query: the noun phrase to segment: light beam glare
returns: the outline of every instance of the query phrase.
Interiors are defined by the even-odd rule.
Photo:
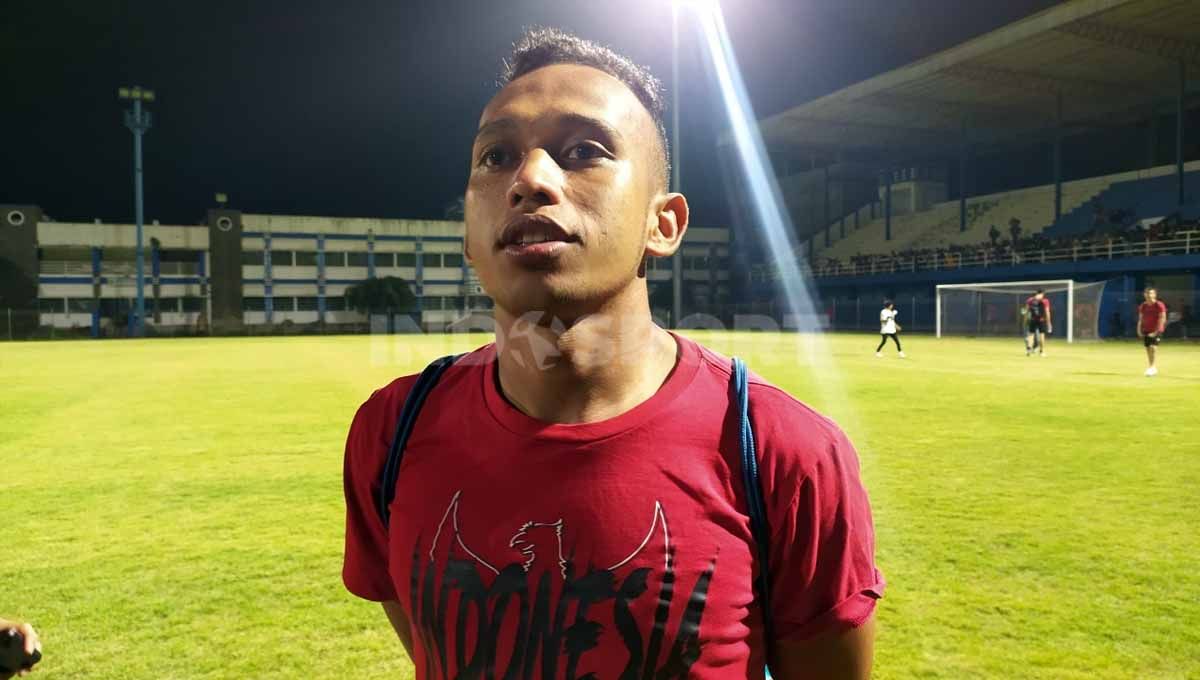
[[[834,370],[829,344],[824,337],[813,294],[799,267],[800,251],[795,242],[790,218],[784,209],[779,188],[771,170],[753,110],[744,86],[719,5],[715,2],[698,3],[689,2],[682,5],[695,11],[703,32],[705,52],[710,60],[727,114],[740,168],[747,186],[755,223],[765,237],[785,300],[786,307],[797,328],[796,359],[811,370],[824,410],[832,410],[848,429],[854,415],[849,409],[838,371]]]

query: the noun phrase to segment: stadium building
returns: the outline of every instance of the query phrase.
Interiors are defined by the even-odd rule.
[[[875,330],[880,300],[894,298],[907,329],[934,330],[943,314],[937,303],[938,284],[1063,280],[1104,283],[1079,337],[1133,334],[1132,313],[1144,285],[1156,285],[1171,311],[1173,334],[1186,334],[1200,304],[1200,4],[1190,0],[1071,0],[923,59],[759,121],[761,132],[829,325],[835,329]],[[777,299],[769,256],[752,243],[756,266],[752,294],[758,300]]]
[[[147,327],[158,334],[376,331],[389,329],[386,318],[369,318],[347,306],[346,289],[368,278],[392,276],[405,280],[416,297],[416,310],[404,316],[413,322],[394,324],[389,328],[443,330],[481,314],[490,314],[491,305],[463,256],[463,222],[250,214],[224,208],[209,210],[205,221],[197,225],[144,224],[144,290]],[[136,297],[136,226],[127,224],[56,222],[34,205],[1,205],[0,210],[0,264],[8,260],[8,290],[24,289],[27,306],[0,310],[0,322],[23,337],[38,328],[64,330],[95,337],[126,335]],[[681,281],[686,284],[688,309],[703,313],[729,294],[729,231],[721,228],[691,228],[682,251]],[[648,272],[654,300],[669,300],[673,283],[671,263],[653,261]],[[658,305],[665,316],[670,302]]]

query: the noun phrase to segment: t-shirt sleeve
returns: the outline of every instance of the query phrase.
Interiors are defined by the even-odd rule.
[[[789,404],[778,398],[768,400],[787,410],[755,423],[755,430],[762,429],[762,461],[771,543],[769,556],[773,634],[779,640],[803,640],[828,632],[847,630],[859,626],[871,616],[886,584],[875,564],[873,522],[868,498],[860,478],[860,462],[852,445],[835,424],[787,397]]]
[[[365,599],[375,601],[396,600],[397,596],[388,572],[388,540],[387,533],[377,513],[374,501],[389,442],[382,435],[388,428],[383,399],[377,391],[369,400],[360,406],[353,420],[346,440],[343,478],[346,509],[346,524],[343,581],[349,592]]]

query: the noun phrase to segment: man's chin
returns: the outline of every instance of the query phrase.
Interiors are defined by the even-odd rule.
[[[498,306],[512,318],[527,318],[542,317],[541,323],[546,324],[555,319],[568,323],[586,313],[595,306],[595,301],[577,286],[571,286],[568,281],[557,280],[553,277],[521,277],[505,282],[505,289],[502,293],[492,296]]]

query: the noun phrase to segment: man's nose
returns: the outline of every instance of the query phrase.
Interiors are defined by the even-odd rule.
[[[514,176],[512,184],[507,193],[508,204],[514,208],[525,202],[532,203],[534,207],[559,203],[562,199],[562,189],[563,171],[551,155],[544,150],[539,148],[527,154]]]

